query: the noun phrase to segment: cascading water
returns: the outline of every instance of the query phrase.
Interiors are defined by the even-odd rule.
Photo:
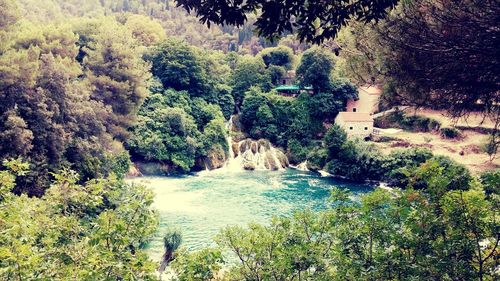
[[[280,150],[272,146],[272,144],[266,139],[255,140],[247,138],[238,142],[234,143],[231,134],[233,130],[233,117],[232,115],[226,126],[229,132],[227,139],[229,147],[229,158],[224,167],[230,170],[239,170],[243,169],[248,170],[278,170],[283,169],[289,166],[288,160],[285,154]]]

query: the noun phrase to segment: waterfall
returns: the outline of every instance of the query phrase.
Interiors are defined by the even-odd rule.
[[[231,116],[226,126],[229,132],[227,139],[229,150],[229,157],[226,163],[225,168],[229,170],[233,170],[237,171],[242,169],[249,170],[278,170],[283,169],[289,166],[288,160],[285,154],[280,150],[276,148],[266,139],[255,140],[248,138],[235,143],[233,143],[233,139],[231,135],[233,128],[233,116]]]

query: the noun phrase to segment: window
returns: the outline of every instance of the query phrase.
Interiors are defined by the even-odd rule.
[[[368,127],[364,127],[365,130],[368,130]]]
[[[353,130],[353,127],[349,127],[349,130]]]
[[[353,108],[353,112],[356,112],[357,109],[355,108]]]

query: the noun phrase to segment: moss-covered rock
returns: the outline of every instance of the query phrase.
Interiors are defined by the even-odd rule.
[[[239,148],[240,153],[243,153],[251,148],[252,142],[252,140],[250,139],[246,139],[244,140],[240,143]]]
[[[234,143],[234,141],[231,145],[231,148],[233,152],[235,157],[237,157],[238,156],[240,151],[239,148],[239,143]]]
[[[252,162],[246,162],[243,164],[243,168],[246,170],[255,170],[256,167],[254,163]]]

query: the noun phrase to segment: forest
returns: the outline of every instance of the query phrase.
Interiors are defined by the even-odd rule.
[[[165,270],[173,274],[172,280],[491,280],[500,279],[500,170],[495,163],[500,137],[499,2],[488,0],[355,1],[338,3],[273,1],[125,0],[0,0],[0,280],[163,280]],[[214,245],[194,252],[182,247],[182,229],[159,234],[164,238],[164,254],[161,261],[151,259],[146,249],[149,241],[159,232],[160,217],[154,205],[155,193],[146,186],[126,181],[134,175],[185,176],[201,171],[223,168],[233,157],[245,157],[243,146],[249,151],[261,151],[269,171],[304,163],[309,171],[322,171],[353,182],[374,181],[386,184],[354,200],[351,191],[332,187],[326,210],[300,210],[290,217],[276,215],[266,224],[251,223],[246,226],[227,226],[214,238]],[[489,169],[476,173],[460,162],[425,147],[396,148],[386,153],[372,141],[352,137],[335,121],[337,116],[361,96],[359,85],[383,85],[377,112],[403,106],[439,110],[455,121],[476,114],[494,125],[483,130],[487,138],[480,146],[490,156]],[[404,117],[398,110],[386,120],[376,119],[376,123],[390,122],[392,127],[423,132],[435,130],[435,121],[416,116]],[[441,127],[439,132],[456,140],[459,129]],[[279,89],[293,79],[293,94],[284,93]],[[258,164],[244,164],[244,170],[256,170]],[[271,147],[277,156],[270,156]]]

